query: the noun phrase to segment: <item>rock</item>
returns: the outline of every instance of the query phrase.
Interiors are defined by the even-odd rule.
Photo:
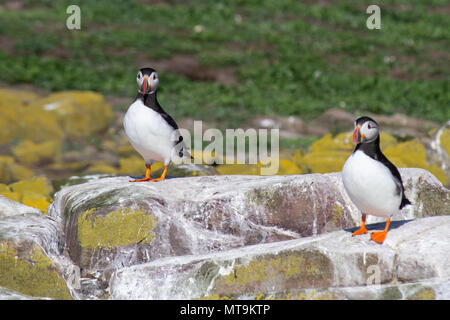
[[[69,265],[60,255],[59,244],[61,235],[54,221],[42,215],[38,209],[32,208],[0,196],[0,287],[17,292],[22,295],[34,297],[46,297],[56,299],[71,299],[70,293],[63,276],[64,272],[63,268]],[[66,272],[71,272],[71,268],[66,268]]]
[[[34,172],[30,169],[16,163],[15,162],[13,157],[0,155],[0,183],[9,183],[20,180],[25,179],[31,178],[34,176]]]
[[[448,299],[450,286],[450,216],[442,216],[419,219],[405,223],[389,232],[387,240],[381,245],[371,242],[369,234],[353,238],[350,232],[342,230],[318,236],[278,242],[262,244],[202,255],[166,258],[143,264],[118,269],[112,274],[110,282],[111,298],[116,299],[192,299],[211,295],[217,297],[227,296],[236,299],[260,298],[341,299]],[[419,250],[414,249],[419,243]]]
[[[354,115],[346,111],[336,108],[332,108],[327,110],[315,119],[308,123],[306,127],[306,133],[314,135],[324,135],[330,132],[339,132],[348,131],[352,130],[355,119]]]
[[[4,89],[0,89],[0,128],[2,128],[0,135],[0,145],[8,143],[16,138],[20,135],[20,130],[19,125],[21,117],[21,111],[24,105],[35,99],[38,99],[38,96],[33,93],[28,91]]]
[[[94,92],[84,91],[68,91],[52,94],[36,102],[37,105],[48,113],[56,115],[58,120],[59,125],[63,128],[65,133],[68,138],[90,137],[101,132],[106,129],[110,121],[114,117],[111,108],[102,95]]]
[[[402,114],[387,115],[375,114],[369,114],[369,116],[376,120],[380,127],[392,134],[403,137],[409,136],[412,137],[426,137],[431,129],[436,128],[440,126],[435,122],[407,116]]]
[[[20,181],[9,185],[10,191],[18,196],[11,198],[28,206],[36,208],[40,210],[44,213],[47,213],[47,209],[51,201],[52,201],[51,194],[53,192],[53,188],[50,182],[44,177],[36,177],[34,178]]]
[[[57,140],[42,142],[44,143],[37,143],[37,144],[30,140],[22,140],[19,144],[12,148],[12,152],[19,163],[27,165],[35,165],[48,163],[57,162],[61,159],[61,142]]]
[[[58,272],[50,259],[44,253],[41,248],[31,241],[23,241],[19,242],[9,241],[0,241],[0,285],[30,296],[43,297],[48,297],[56,299],[71,299],[69,291],[63,278],[59,276]]]
[[[104,270],[151,261],[162,257],[220,251],[255,244],[301,238],[359,225],[361,216],[345,193],[339,173],[280,176],[212,176],[170,179],[156,183],[130,183],[128,177],[98,179],[84,184],[67,187],[55,194],[55,200],[49,209],[49,215],[58,220],[66,235],[68,254],[75,263],[86,270]],[[401,169],[407,196],[415,204],[402,210],[393,220],[448,214],[449,192],[427,171],[419,169]],[[83,232],[96,233],[96,225],[109,225],[108,218],[118,212],[126,218],[126,212],[139,212],[142,221],[156,221],[155,225],[149,222],[147,232],[155,235],[148,241],[141,239],[112,246],[104,244],[103,237],[84,245],[80,238],[80,225],[85,228]],[[131,225],[121,224],[117,230],[124,234],[139,234]],[[368,222],[385,221],[380,218],[369,216]],[[111,226],[105,229],[113,230]],[[90,226],[92,230],[86,231]]]

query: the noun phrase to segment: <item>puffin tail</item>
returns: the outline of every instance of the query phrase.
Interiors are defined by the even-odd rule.
[[[400,205],[400,209],[401,209],[407,205],[411,205],[412,204],[403,194],[402,200]]]

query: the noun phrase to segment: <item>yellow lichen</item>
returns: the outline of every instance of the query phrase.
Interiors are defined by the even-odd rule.
[[[39,107],[44,109],[49,113],[56,115],[59,124],[69,138],[87,137],[106,129],[113,116],[111,108],[101,94],[89,91],[66,91],[52,94],[36,102]]]
[[[140,157],[130,157],[128,158],[121,158],[119,161],[120,166],[119,171],[120,174],[129,175],[141,175],[145,174],[146,169],[145,165],[145,161]],[[153,166],[152,165],[152,170],[157,170],[153,168]]]
[[[10,183],[18,180],[30,178],[34,176],[34,174],[32,170],[25,167],[21,165],[15,163],[13,157],[5,156],[0,156],[0,183]]]
[[[37,245],[25,245],[17,247],[14,243],[4,241],[0,243],[0,286],[13,290],[26,295],[37,297],[47,297],[55,299],[71,299],[69,291],[64,280],[58,274],[51,261]]]
[[[26,140],[30,140],[36,143],[41,143],[49,141],[62,141],[64,134],[62,127],[58,124],[56,115],[47,111],[43,108],[35,105],[30,105],[20,109],[19,133],[16,138],[20,138]]]
[[[43,177],[36,177],[34,178],[20,181],[9,185],[9,187],[12,192],[10,196],[14,195],[15,198],[12,200],[18,201],[26,205],[36,208],[40,210],[44,213],[47,213],[47,209],[52,200],[51,195],[53,191],[53,187],[47,179]]]
[[[30,140],[24,140],[12,149],[14,155],[18,162],[28,165],[33,165],[45,162],[47,163],[56,162],[60,160],[61,156],[61,142],[56,140],[43,142],[44,143],[35,143]]]
[[[268,286],[272,287],[275,281],[281,284],[293,282],[306,283],[314,283],[317,281],[323,281],[328,282],[331,275],[331,265],[328,258],[318,252],[293,252],[259,257],[253,259],[247,264],[243,264],[235,266],[233,271],[227,275],[219,276],[215,281],[215,291],[222,294],[225,293],[243,292],[247,290],[261,290]]]
[[[450,129],[444,129],[440,136],[440,144],[441,146],[447,154],[449,158],[450,156]]]
[[[225,164],[217,166],[217,171],[222,175],[257,175],[260,173],[260,169],[258,165],[236,164]]]
[[[100,247],[110,249],[116,246],[124,246],[135,243],[150,243],[155,237],[153,231],[157,223],[156,218],[139,210],[133,211],[129,209],[125,209],[110,212],[104,216],[95,216],[96,209],[91,209],[83,213],[78,220],[78,238],[81,246],[84,248],[94,249]]]
[[[118,170],[107,162],[105,161],[97,161],[92,163],[86,171],[86,173],[91,174],[108,174],[113,175],[117,174]]]
[[[421,144],[419,140],[415,139],[410,141],[400,143],[394,146],[388,147],[383,151],[385,155],[395,166],[400,167],[416,167],[425,169],[429,171],[433,174],[445,185],[447,182],[447,178],[445,172],[439,167],[435,165],[428,164],[427,160],[425,147]]]
[[[433,288],[429,287],[424,287],[413,295],[409,297],[408,298],[408,299],[413,300],[435,300],[436,298],[435,292],[434,292]]]

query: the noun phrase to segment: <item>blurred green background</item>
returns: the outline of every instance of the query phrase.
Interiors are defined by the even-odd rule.
[[[421,166],[431,170],[446,184],[445,165],[441,164],[448,159],[430,156],[428,144],[450,117],[450,3],[444,0],[377,1],[381,9],[381,30],[370,30],[366,26],[366,9],[373,1],[230,0],[231,1],[119,0],[75,1],[71,0],[0,0],[0,112],[3,112],[3,132],[17,132],[1,139],[0,179],[7,187],[5,192],[14,192],[9,184],[36,176],[46,176],[57,190],[60,183],[55,182],[74,174],[133,174],[145,167],[123,136],[121,118],[137,92],[135,77],[138,69],[145,66],[157,68],[160,79],[159,96],[161,106],[179,122],[180,127],[189,126],[191,120],[202,120],[214,128],[261,127],[261,119],[269,119],[285,131],[280,142],[286,162],[281,174],[338,171],[343,161],[334,161],[336,154],[320,154],[315,159],[325,159],[332,165],[314,169],[314,160],[304,157],[320,149],[316,144],[328,130],[332,141],[323,145],[329,150],[339,151],[337,159],[344,159],[352,146],[335,136],[352,128],[351,117],[368,113],[389,116],[400,113],[409,120],[404,131],[395,131],[395,121],[385,121],[393,145],[410,151],[392,151],[392,156],[397,155],[397,166]],[[55,111],[48,105],[63,98],[51,96],[55,91],[95,91],[104,97],[107,106],[96,113],[89,113],[104,101],[77,96],[62,97],[71,100],[72,107],[66,107],[71,116],[66,118],[60,113],[54,120],[59,128],[50,140],[47,136],[36,137],[53,125],[38,121],[36,115],[30,123],[24,123],[25,114]],[[102,124],[85,132],[75,126],[79,134],[69,133],[70,121],[86,122],[79,109]],[[77,4],[81,8],[81,30],[67,30],[68,5]],[[42,144],[55,140],[56,146],[46,146],[50,153],[26,160],[28,150],[44,150]],[[411,163],[401,157],[409,153],[421,159]],[[445,150],[448,134],[439,132]],[[22,105],[22,113],[12,114],[11,108]],[[332,109],[334,118],[319,118]],[[8,94],[15,92],[19,97],[15,101]],[[250,173],[253,171],[245,167],[239,172]],[[346,120],[339,124],[339,114]],[[15,128],[10,121],[19,121]],[[83,104],[91,105],[87,112]],[[225,170],[219,173],[238,173]],[[414,123],[415,131],[408,125]]]

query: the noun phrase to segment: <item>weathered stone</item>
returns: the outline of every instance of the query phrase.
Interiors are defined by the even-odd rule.
[[[253,298],[342,299],[424,299],[448,297],[450,261],[448,241],[450,241],[450,217],[443,216],[418,219],[404,224],[389,231],[388,239],[381,245],[370,241],[370,234],[352,238],[350,231],[339,231],[312,237],[250,246],[202,255],[175,257],[156,260],[148,263],[118,269],[111,277],[110,286],[112,298],[152,299],[156,298],[189,299],[205,296],[239,298]],[[433,269],[440,272],[419,274],[414,270],[401,270],[401,266],[405,264],[405,259],[417,265],[433,263]],[[429,233],[435,233],[440,235],[441,242],[428,241]],[[414,251],[416,240],[421,240],[420,250]],[[410,251],[405,251],[400,247],[409,247]]]
[[[46,297],[56,299],[71,299],[71,295],[65,280],[65,271],[71,273],[72,267],[62,270],[67,265],[63,257],[59,258],[59,243],[61,236],[54,221],[41,214],[38,210],[0,196],[0,286],[31,297]]]
[[[280,176],[211,176],[170,179],[160,182],[130,183],[129,177],[109,178],[98,177],[87,183],[66,187],[57,193],[49,211],[50,216],[58,221],[66,236],[66,247],[70,258],[88,274],[99,272],[107,277],[100,282],[107,283],[114,270],[152,262],[156,265],[171,257],[190,255],[197,257],[208,252],[218,254],[236,248],[272,243],[305,237],[334,234],[334,231],[358,226],[362,215],[350,201],[343,187],[340,173]],[[348,232],[338,231],[337,240],[318,242],[312,247],[300,248],[293,253],[286,248],[283,258],[279,259],[278,252],[268,252],[254,261],[238,258],[230,260],[220,257],[221,263],[198,259],[180,267],[199,281],[195,293],[210,288],[211,294],[234,297],[244,292],[257,294],[278,278],[295,285],[287,290],[280,282],[274,292],[321,286],[361,286],[373,280],[371,265],[376,265],[379,272],[376,278],[382,285],[404,278],[403,270],[411,263],[399,258],[396,250],[375,244],[361,249],[363,243],[371,243],[368,235],[352,239]],[[407,219],[448,214],[449,191],[429,172],[419,169],[400,169],[406,188],[406,195],[413,203],[393,217],[392,228],[410,224]],[[274,279],[261,282],[250,278],[256,273],[254,266],[258,266],[260,274],[268,273],[267,268],[274,268]],[[300,268],[293,279],[289,277],[293,269],[286,270],[285,260],[310,266],[305,269]],[[423,264],[430,273],[422,272],[407,280],[425,279],[436,272],[437,268]],[[383,222],[375,227],[383,228],[385,219],[368,216],[367,223]],[[316,280],[313,275],[307,280],[308,271],[314,270],[317,261],[321,261]],[[119,223],[132,218],[139,215],[140,223]],[[234,278],[224,271],[235,267],[236,273]],[[157,276],[159,271],[155,269],[149,276]],[[213,286],[211,278],[217,279],[217,286]],[[145,231],[138,229],[137,224],[144,226]],[[111,214],[121,219],[106,218]],[[155,292],[149,298],[156,298],[159,293]],[[128,240],[122,243],[120,234]],[[385,243],[389,243],[390,232]],[[113,233],[118,239],[110,238]],[[132,282],[145,280],[133,279]]]

